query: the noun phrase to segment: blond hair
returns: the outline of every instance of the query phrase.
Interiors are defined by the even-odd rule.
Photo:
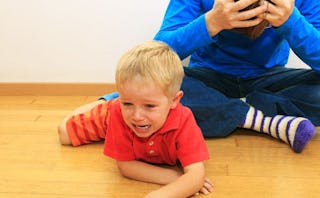
[[[141,83],[153,82],[162,89],[167,96],[176,94],[180,89],[182,81],[184,74],[182,63],[180,59],[176,53],[166,44],[159,41],[149,41],[140,44],[136,46],[124,53],[118,62],[116,70],[115,81],[118,89],[122,84],[126,82],[130,82],[136,79],[141,79]]]

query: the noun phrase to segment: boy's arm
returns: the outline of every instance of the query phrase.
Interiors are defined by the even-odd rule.
[[[147,182],[164,185],[170,183],[178,178],[183,174],[181,170],[177,166],[173,167],[166,167],[158,166],[146,163],[141,161],[134,160],[132,161],[117,161],[117,164],[120,171],[123,176],[140,181]]]
[[[179,197],[183,198],[191,196],[196,194],[200,191],[206,194],[212,190],[212,185],[210,181],[205,179],[205,170],[203,162],[198,162],[189,165],[184,168],[184,174],[172,182],[155,191],[152,192],[147,195],[146,198],[150,198],[173,197],[177,198]]]
[[[66,124],[69,119],[74,115],[75,115],[89,111],[95,107],[96,106],[106,101],[102,100],[98,100],[82,106],[81,106],[72,111],[71,114],[65,117],[58,126],[58,130],[59,140],[61,144],[66,145],[71,145],[71,141],[68,133],[66,128]]]
[[[177,169],[171,169],[153,165],[139,161],[117,161],[118,166],[120,171],[123,176],[133,179],[141,181],[154,183],[166,185],[159,189],[148,194],[146,197],[154,198],[155,197],[187,197],[195,194],[200,191],[204,193],[210,192],[212,188],[211,182],[205,179],[205,170],[203,162],[199,162],[191,164],[185,167],[183,173]]]

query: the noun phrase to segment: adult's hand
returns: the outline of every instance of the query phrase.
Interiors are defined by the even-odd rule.
[[[258,1],[259,0],[240,0],[235,2],[234,0],[216,0],[212,9],[205,14],[206,24],[210,35],[213,36],[223,30],[228,29],[248,27],[254,26],[260,23],[264,19],[261,17],[256,16],[261,16],[265,13],[268,5],[264,3],[257,7],[249,10],[241,11],[250,5]],[[274,0],[277,1],[282,1],[280,0]]]
[[[294,8],[294,0],[270,0],[270,2],[264,1],[263,4],[265,4],[267,7],[266,13],[262,15],[258,16],[261,18],[265,18],[272,26],[277,27],[281,26],[282,24],[286,22],[292,13]]]

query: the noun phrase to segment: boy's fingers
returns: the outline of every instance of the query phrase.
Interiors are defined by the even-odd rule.
[[[208,194],[210,192],[207,188],[203,187],[204,188],[201,188],[200,192],[204,194]]]
[[[211,179],[205,178],[205,183],[206,183],[210,184],[213,188],[213,183],[209,180]]]

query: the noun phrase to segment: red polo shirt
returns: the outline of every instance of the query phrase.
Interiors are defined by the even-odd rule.
[[[99,105],[87,113],[78,115],[71,118],[67,123],[67,127],[73,146],[103,139],[105,134],[104,154],[117,160],[124,161],[138,160],[150,163],[174,165],[179,161],[183,167],[193,163],[209,159],[209,156],[205,141],[190,109],[179,104],[176,108],[170,111],[167,119],[162,128],[161,128],[151,136],[147,138],[141,138],[135,135],[131,129],[127,126],[122,118],[119,100],[113,100]]]

